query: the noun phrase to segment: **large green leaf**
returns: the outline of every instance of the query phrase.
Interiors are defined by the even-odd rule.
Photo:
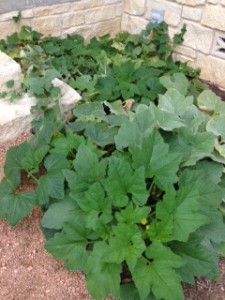
[[[147,300],[150,293],[152,284],[150,276],[151,276],[151,271],[150,273],[148,261],[144,258],[140,258],[137,263],[134,270],[132,272],[132,278],[134,282],[135,286],[139,293],[140,299],[143,300]]]
[[[166,111],[168,110],[159,109],[159,107],[157,107],[152,103],[151,102],[150,107],[154,116],[157,127],[161,128],[166,131],[172,131],[175,129],[180,128],[185,126],[185,124],[177,114]]]
[[[183,265],[183,261],[180,257],[176,255],[169,249],[160,243],[156,242],[147,248],[146,254],[149,259],[153,259],[153,263],[150,267],[151,275],[150,275],[152,282],[152,292],[158,299],[163,298],[168,299],[182,299],[184,298],[181,285],[180,284],[181,278],[174,269],[175,269]]]
[[[107,261],[112,262],[118,263],[126,262],[131,272],[133,270],[139,258],[142,255],[146,248],[145,244],[143,240],[141,232],[137,225],[133,225],[121,223],[117,224],[119,225],[113,227],[112,232],[112,236],[109,240],[109,245],[106,256]]]
[[[214,150],[215,138],[214,134],[207,132],[198,132],[194,133],[191,128],[185,128],[180,128],[176,136],[172,135],[169,142],[171,150],[183,154],[182,165],[185,166],[195,165],[197,161],[198,161],[204,158],[210,157]]]
[[[53,87],[52,85],[52,81],[55,77],[56,78],[60,77],[60,73],[57,70],[53,69],[48,69],[47,71],[46,69],[44,76],[38,76],[33,74],[29,76],[26,80],[29,88],[29,90],[32,95],[39,96],[43,95],[45,92],[45,90],[50,91],[51,87]]]
[[[112,199],[108,198],[105,197],[105,192],[102,187],[97,181],[96,183],[95,183],[91,186],[82,198],[76,198],[76,201],[84,213],[86,227],[92,229],[96,230],[97,225],[99,221],[105,224],[106,224],[112,220],[112,210],[111,205],[112,207]]]
[[[193,103],[193,97],[189,97],[191,96],[185,98],[177,89],[171,88],[163,95],[159,95],[159,101],[158,108],[161,110],[166,111],[169,113],[174,114],[180,116],[182,116],[188,107],[191,107]]]
[[[210,90],[205,90],[198,96],[197,101],[198,107],[202,110],[208,112],[208,113],[212,113],[225,114],[225,104],[220,100],[222,99],[215,94],[215,93]]]
[[[103,104],[110,113],[114,115],[126,115],[126,111],[123,106],[123,102],[121,100],[117,100],[112,102],[104,101]]]
[[[80,144],[85,142],[84,138],[81,136],[79,136],[68,130],[65,136],[64,135],[57,132],[53,138],[52,137],[51,145],[52,147],[50,151],[52,153],[60,153],[65,154],[65,156],[72,153],[73,155],[73,151],[75,151],[79,148]]]
[[[141,300],[138,292],[136,288],[133,283],[126,283],[121,285],[121,289],[120,293],[121,299],[126,300]],[[148,300],[155,300],[155,298],[152,298],[148,297]]]
[[[103,158],[100,162],[98,156],[97,151],[94,151],[93,148],[89,147],[89,145],[83,145],[82,143],[78,149],[77,153],[76,158],[74,161],[74,168],[77,173],[79,177],[81,177],[86,181],[90,183],[93,183],[100,180],[101,179],[105,176],[105,171],[107,162]]]
[[[194,105],[190,105],[192,106],[188,106],[185,111],[182,115],[181,117],[183,124],[185,124],[186,127],[191,128],[194,133],[198,131],[199,130],[204,130],[205,132],[205,127],[207,122],[209,119],[209,115],[206,114],[198,109],[198,107]]]
[[[177,173],[181,159],[181,155],[178,153],[173,153],[169,151],[169,146],[164,142],[162,137],[159,132],[155,130],[148,136],[144,138],[141,147],[134,146],[130,146],[129,149],[132,155],[134,168],[138,168],[144,165],[145,169],[145,176],[148,178],[154,178],[155,182],[161,189],[166,190],[174,183],[178,181]]]
[[[162,221],[161,222],[154,221],[151,228],[151,233],[152,239],[155,239],[165,241],[169,241],[176,240],[186,242],[191,234],[192,233],[201,226],[205,224],[210,222],[209,218],[200,211],[199,194],[198,188],[194,185],[188,185],[184,186],[181,186],[177,192],[171,188],[164,196],[162,201],[158,202],[156,208],[156,218]]]
[[[29,144],[29,146],[26,152],[24,152],[23,156],[21,159],[21,167],[22,169],[27,171],[28,172],[28,176],[39,171],[39,166],[46,154],[48,153],[49,147],[48,145],[44,145],[36,149],[36,150],[31,148]]]
[[[205,225],[200,228],[199,229],[198,231],[200,232],[202,236],[204,241],[210,241],[210,243],[219,245],[225,241],[225,225],[222,214],[217,210],[212,211],[210,208],[207,213],[206,211],[204,212],[208,214],[208,215],[211,221],[211,223]]]
[[[0,204],[1,208],[0,217],[2,218],[6,218],[10,225],[14,226],[15,225],[31,212],[33,207],[36,203],[36,196],[35,192],[31,191],[25,191],[18,194],[14,192],[9,184],[6,179],[2,179],[4,180],[0,183]]]
[[[62,171],[59,169],[55,170],[49,170],[47,174],[40,177],[39,180],[36,192],[37,193],[38,203],[41,205],[48,203],[49,197],[55,198],[60,200],[64,198],[64,177]]]
[[[80,218],[79,218],[72,223],[69,223],[65,225],[62,233],[58,233],[52,238],[47,241],[44,247],[57,258],[65,260],[65,267],[71,270],[87,271],[87,260],[90,252],[86,250],[87,242],[88,238],[91,237],[89,233],[85,228],[84,224]]]
[[[137,85],[130,82],[126,82],[127,81],[123,82],[119,82],[119,86],[118,86],[121,91],[122,98],[126,100],[127,99],[133,98],[135,95],[139,95],[141,94]]]
[[[118,128],[114,127],[110,127],[105,123],[96,123],[92,122],[88,124],[87,124],[86,128],[84,132],[84,135],[88,137],[97,145],[101,147],[105,147],[106,145],[110,145],[114,144],[114,138],[118,131]]]
[[[121,223],[123,222],[128,224],[141,223],[142,220],[147,218],[151,210],[151,208],[146,206],[143,207],[135,206],[131,203],[129,203],[126,208],[123,209],[115,214],[116,216],[117,221]]]
[[[101,300],[105,297],[111,295],[118,299],[120,295],[120,274],[122,270],[121,264],[117,263],[105,262],[104,258],[107,253],[107,244],[104,242],[96,242],[93,250],[87,261],[88,266],[86,278],[87,282],[87,287],[93,298],[97,300]]]
[[[214,155],[211,156],[211,158],[215,161],[219,162],[224,163],[225,153],[225,147],[224,142],[220,143],[219,140],[221,138],[217,138],[219,139],[215,141],[215,151]]]
[[[196,165],[189,169],[185,169],[180,175],[180,185],[185,186],[187,185],[195,187],[199,193],[199,202],[202,208],[207,208],[209,207],[214,209],[218,209],[223,197],[223,190],[220,184],[223,171],[223,165],[210,161],[200,161]],[[207,190],[206,188],[207,185]]]
[[[9,209],[8,207],[8,212],[6,217],[8,221],[11,225],[15,225],[31,212],[33,207],[36,203],[36,195],[34,192],[30,191],[25,191],[17,195],[7,197],[4,201],[8,201]]]
[[[144,137],[149,135],[153,130],[157,123],[156,123],[152,109],[144,105],[139,105],[137,111],[135,114],[136,115],[130,114],[130,119],[124,122],[121,126],[119,130],[117,135],[115,137],[115,142],[118,150],[119,149],[125,148],[131,145],[136,146],[140,146]]]
[[[116,75],[117,79],[119,79],[120,82],[130,82],[133,74],[135,72],[136,66],[135,67],[136,62],[134,61],[129,60],[123,63],[118,66],[115,66],[114,71]]]
[[[43,176],[42,178],[44,182],[44,186],[46,186],[46,188],[50,197],[58,199],[63,199],[64,197],[64,177],[62,173],[63,172],[58,170],[54,170],[52,171],[48,171],[48,174]],[[42,182],[41,184],[43,184]]]
[[[220,137],[222,142],[224,142],[225,140],[225,113],[224,111],[224,115],[215,115],[211,117],[206,126],[206,130],[209,132],[212,132],[215,136]]]
[[[218,278],[217,269],[216,267],[218,262],[217,263],[216,255],[211,252],[205,247],[202,244],[201,238],[196,234],[192,234],[187,243],[178,242],[174,242],[171,246],[174,252],[182,258],[185,263],[182,267],[178,269],[178,272],[181,276],[183,281],[193,285],[195,281],[195,276],[202,276],[207,275],[207,277],[214,280]]]
[[[35,134],[30,141],[31,147],[36,149],[41,146],[46,146],[46,144],[49,144],[53,136],[58,135],[59,131],[62,127],[62,121],[60,120],[55,120],[53,116],[53,119],[47,114],[44,119],[42,119],[38,121],[33,121],[33,125],[35,129]]]
[[[49,229],[53,229],[57,230],[62,228],[65,222],[68,222],[73,220],[79,216],[81,212],[80,211],[78,206],[69,197],[60,202],[51,204],[51,205],[45,213],[40,224],[44,227]]]
[[[103,103],[99,102],[86,102],[79,105],[74,108],[73,113],[79,120],[80,117],[87,116],[93,116],[100,120],[105,120],[106,118],[106,114],[104,110]]]
[[[4,170],[5,176],[10,183],[14,188],[17,188],[20,183],[20,170],[22,169],[21,164],[21,158],[23,158],[23,156],[29,148],[28,142],[24,142],[18,146],[12,147],[7,151],[6,159],[4,167]]]
[[[44,161],[44,165],[47,170],[49,171],[54,170],[58,170],[60,171],[64,169],[69,169],[71,165],[70,161],[67,159],[65,154],[63,153],[52,153],[48,155]]]
[[[109,196],[112,200],[112,204],[115,206],[122,207],[127,205],[129,201],[129,193],[132,197],[132,200],[135,204],[140,205],[144,205],[148,198],[148,192],[146,188],[144,172],[144,168],[141,167],[134,171],[128,162],[121,158],[113,156],[109,158],[109,162],[108,177],[102,182]]]
[[[97,83],[95,87],[96,95],[97,93],[96,99],[102,101],[109,100],[107,101],[118,99],[120,96],[120,91],[118,87],[118,82],[114,76],[110,75],[106,76],[99,77]]]
[[[173,88],[180,92],[181,94],[185,96],[187,93],[188,88],[190,85],[189,81],[183,73],[176,73],[171,76],[167,75],[162,76],[160,79],[160,83],[165,87],[168,89]]]
[[[0,214],[0,218],[5,218],[7,214],[9,203],[8,205],[7,199],[5,202],[6,197],[9,195],[13,195],[14,191],[14,188],[9,181],[5,178],[3,178],[0,183],[0,207],[1,205]]]
[[[65,170],[64,169],[63,174],[68,184],[71,191],[70,195],[71,197],[76,199],[77,197],[78,196],[88,190],[88,189],[90,185],[89,181],[87,179],[80,176],[75,172],[70,170]]]
[[[149,259],[153,259],[154,260],[150,263],[144,258],[139,259],[137,264],[135,268],[132,272],[132,276],[134,283],[138,290],[140,295],[140,298],[144,300],[147,299],[151,291],[157,299],[174,300],[182,300],[184,299],[181,285],[180,284],[181,278],[174,269],[178,268],[183,264],[183,260],[179,256],[175,254],[168,248],[159,243],[160,242],[155,242],[147,248],[146,254]]]
[[[89,147],[86,145],[82,144],[78,149],[77,155],[73,163],[75,171],[68,170],[64,170],[63,173],[67,181],[72,192],[73,197],[79,196],[81,192],[82,193],[88,190],[89,186],[96,182],[101,181],[105,176],[107,162],[106,158],[99,161],[99,154],[96,149]]]
[[[73,87],[81,91],[88,90],[89,92],[93,92],[94,91],[94,87],[96,83],[96,82],[92,80],[92,76],[88,75],[83,75],[81,76],[76,78],[76,79],[73,83]]]

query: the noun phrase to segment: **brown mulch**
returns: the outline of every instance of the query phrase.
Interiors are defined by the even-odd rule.
[[[48,253],[44,249],[44,238],[39,227],[39,223],[41,216],[41,211],[36,207],[31,214],[14,227],[10,227],[5,221],[0,221],[0,300],[36,300],[40,299],[51,300],[91,300],[86,287],[84,275],[79,272],[72,272],[63,269],[63,263],[57,261]],[[220,259],[220,278],[218,282],[201,279],[197,279],[194,286],[184,285],[185,300],[225,300],[225,259]],[[0,180],[3,176],[3,166],[6,152],[9,147],[20,143],[31,136],[28,134],[24,134],[16,140],[0,146]],[[225,101],[225,93],[222,91],[222,96]]]

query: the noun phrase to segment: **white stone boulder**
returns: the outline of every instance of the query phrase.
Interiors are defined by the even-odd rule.
[[[33,97],[31,97],[26,94],[24,94],[20,99],[16,100],[12,103],[6,100],[0,99],[0,145],[10,140],[16,139],[18,137],[23,133],[29,132],[31,128],[31,122],[35,117],[30,111],[32,106],[34,106],[37,100]],[[70,118],[72,115],[71,109],[81,100],[81,96],[72,88],[59,79],[55,78],[52,82],[53,85],[60,88],[62,95],[60,102],[61,109],[64,114],[66,118]]]
[[[24,94],[20,99],[16,100],[12,103],[6,99],[0,99],[0,145],[10,140],[16,139],[18,137],[23,133],[29,132],[31,128],[31,121],[38,115],[33,115],[30,111],[32,106],[34,106],[37,100],[33,97],[28,96],[28,94]],[[8,93],[20,89],[21,81],[23,77],[22,71],[20,65],[4,53],[0,51],[0,93],[5,91]],[[72,108],[81,100],[81,96],[71,87],[62,81],[55,77],[52,82],[53,86],[60,88],[62,97],[59,101],[61,111],[65,116],[66,118],[70,118],[72,115]],[[6,83],[11,80],[14,80],[14,86],[10,89],[6,88]]]
[[[72,113],[71,111],[76,104],[81,100],[81,97],[79,93],[78,93],[71,87],[59,79],[57,78],[56,78],[52,80],[52,83],[55,88],[56,87],[60,88],[62,96],[60,100],[60,104],[62,111],[66,117],[68,119],[72,117]]]
[[[33,118],[32,114],[30,112],[31,107],[35,104],[36,99],[29,97],[26,93],[22,98],[12,103],[6,100],[0,100],[0,145],[10,140],[16,139],[18,137],[23,133],[29,132],[31,128],[31,122]]]
[[[22,71],[20,65],[7,55],[4,52],[0,51],[0,92],[5,92],[9,93],[17,90],[20,89],[21,81],[23,77]],[[9,89],[7,88],[6,83],[11,80],[15,81],[14,82],[14,85]]]

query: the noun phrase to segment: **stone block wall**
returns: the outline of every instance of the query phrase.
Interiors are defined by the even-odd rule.
[[[46,1],[42,1],[43,4],[32,7],[20,10],[22,17],[18,24],[15,23],[12,18],[18,15],[18,11],[1,12],[1,3],[0,6],[0,38],[4,38],[18,30],[21,25],[26,25],[30,26],[35,30],[41,32],[46,36],[50,36],[63,37],[69,34],[77,33],[82,35],[87,39],[88,39],[94,36],[100,36],[109,33],[113,35],[121,30],[121,18],[123,11],[123,0],[77,0],[73,1],[69,0],[67,2],[63,1],[51,1],[54,2],[65,2],[60,4],[44,5]]]
[[[185,23],[187,28],[183,45],[176,48],[176,58],[183,61],[187,61],[190,66],[202,68],[201,78],[216,84],[221,87],[225,88],[225,0],[124,0],[124,11],[121,28],[123,30],[127,30],[133,33],[137,33],[141,31],[151,19],[152,11],[157,10],[164,11],[164,19],[169,26],[169,32],[172,37]]]

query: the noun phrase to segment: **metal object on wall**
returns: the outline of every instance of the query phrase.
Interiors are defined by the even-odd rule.
[[[165,11],[163,10],[152,9],[151,16],[151,22],[153,23],[157,23],[157,24],[162,22],[164,19],[164,17]]]

